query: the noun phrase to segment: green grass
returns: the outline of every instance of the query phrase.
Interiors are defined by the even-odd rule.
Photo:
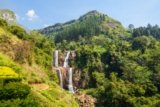
[[[70,93],[60,88],[60,87],[56,85],[53,87],[51,86],[49,90],[46,90],[41,92],[43,96],[44,96],[53,103],[54,103],[54,107],[78,107],[78,103],[76,101],[74,97],[75,96]]]

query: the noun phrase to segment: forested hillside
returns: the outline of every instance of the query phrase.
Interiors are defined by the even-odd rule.
[[[40,30],[41,33],[44,34],[48,35],[49,37],[54,38],[55,42],[63,42],[63,40],[72,41],[76,41],[80,39],[81,38],[85,37],[85,38],[101,34],[109,35],[111,38],[114,34],[114,37],[119,36],[124,36],[122,35],[125,31],[122,25],[117,21],[104,14],[100,13],[97,11],[91,11],[87,13],[79,18],[80,19],[70,21],[63,24],[64,23],[59,23],[55,25],[51,26],[48,27]]]
[[[96,11],[92,11],[82,16],[78,20],[74,20],[63,24],[57,24],[40,30],[41,33],[45,34],[51,38],[55,43],[55,48],[62,51],[71,50],[76,53],[76,57],[70,61],[70,65],[74,68],[74,75],[73,77],[74,85],[79,88],[84,92],[91,95],[97,99],[96,106],[99,107],[140,107],[144,106],[151,107],[158,107],[160,104],[160,77],[160,45],[159,36],[160,29],[158,25],[152,26],[150,24],[146,27],[142,27],[136,28],[131,24],[127,30],[117,21],[113,19],[108,16],[103,14]]]
[[[26,32],[24,28],[14,23],[10,24],[1,18],[0,21],[0,93],[0,107],[11,107],[13,106],[18,107],[91,107],[86,103],[90,103],[90,98],[93,100],[95,107],[160,107],[160,39],[159,41],[160,33],[160,29],[158,25],[153,26],[149,24],[147,27],[134,28],[134,25],[130,25],[127,29],[118,21],[104,14],[97,11],[91,11],[80,17],[79,19],[70,21],[65,23],[59,23],[55,25],[47,27],[43,29]],[[67,92],[68,88],[66,86],[68,81],[73,81],[73,92]],[[73,74],[69,73],[72,78],[68,80],[68,72],[73,69]],[[65,61],[68,65],[64,65]],[[60,86],[62,84],[65,86]],[[87,95],[93,96],[89,97]],[[54,62],[56,62],[54,66]]]

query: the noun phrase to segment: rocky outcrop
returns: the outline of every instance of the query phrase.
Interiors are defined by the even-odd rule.
[[[77,100],[79,104],[79,107],[94,107],[94,103],[96,102],[96,99],[90,96],[80,92],[81,91],[76,91],[76,94],[75,95]]]
[[[6,9],[0,9],[0,18],[4,19],[5,20],[9,23],[15,23],[16,21],[16,16],[14,12],[10,10]]]

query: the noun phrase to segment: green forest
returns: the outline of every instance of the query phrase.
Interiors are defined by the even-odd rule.
[[[95,107],[160,107],[160,27],[157,25],[153,25],[149,24],[144,27],[135,27],[132,23],[126,28],[118,21],[109,16],[94,10],[87,13],[74,20],[64,23],[59,23],[42,29],[38,29],[30,31],[25,30],[23,27],[16,22],[11,23],[0,17],[0,107],[89,107]],[[62,64],[64,60],[63,55],[66,51],[71,51],[76,55],[70,57],[68,62],[69,66],[73,68],[73,86],[77,88],[78,92],[71,93],[65,88],[61,88],[59,84],[60,82],[57,73],[53,64],[54,60],[54,53],[57,49],[59,52],[59,64]],[[80,94],[88,97],[79,98]],[[89,106],[86,103],[94,103]],[[95,100],[90,102],[88,100],[88,99]]]

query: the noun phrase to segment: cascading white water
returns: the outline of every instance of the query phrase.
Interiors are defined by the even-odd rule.
[[[70,51],[68,51],[64,61],[64,63],[63,67],[67,68],[68,66],[68,60],[70,55]]]
[[[55,57],[54,55],[55,59],[55,67],[58,67],[58,50],[55,51]]]
[[[63,89],[63,80],[62,73],[60,68],[56,69],[58,70],[58,73],[60,85]]]
[[[57,69],[59,78],[60,85],[63,89],[63,77],[61,69],[58,67],[58,50],[55,50],[54,55],[54,62],[56,69]],[[69,68],[68,73],[68,90],[73,93],[74,93],[73,85],[72,80],[72,72],[73,72],[72,68]],[[63,68],[64,66],[64,68],[68,68],[69,67],[68,62],[70,54],[70,51],[68,51],[65,57]]]
[[[68,88],[70,92],[74,93],[73,85],[72,80],[72,73],[73,69],[71,68],[69,68],[68,75],[69,79]]]

